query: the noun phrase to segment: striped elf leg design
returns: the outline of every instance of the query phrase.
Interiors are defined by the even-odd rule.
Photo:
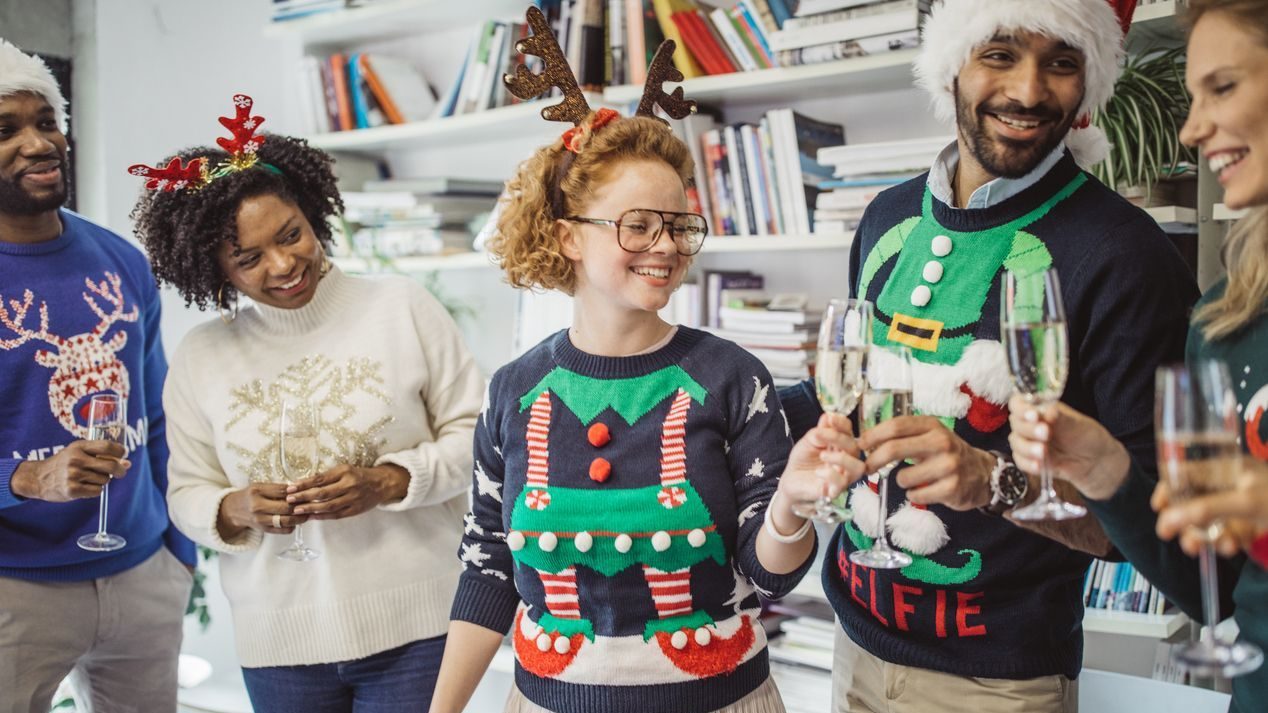
[[[535,510],[544,510],[550,504],[550,494],[546,489],[549,483],[549,430],[551,419],[551,402],[549,392],[543,391],[536,399],[531,407],[526,436],[528,452],[527,486],[526,505]]]
[[[686,463],[685,442],[687,413],[691,404],[691,396],[681,388],[676,393],[669,412],[662,426],[660,472],[662,488],[657,497],[660,504],[667,509],[674,509],[682,505],[686,499],[686,491],[676,486],[686,481]]]

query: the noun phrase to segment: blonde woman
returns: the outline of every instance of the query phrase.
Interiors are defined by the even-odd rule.
[[[1034,472],[1045,447],[1055,474],[1077,485],[1119,549],[1175,603],[1194,616],[1201,614],[1196,561],[1184,555],[1197,553],[1199,541],[1193,536],[1175,537],[1182,532],[1223,519],[1227,532],[1217,545],[1225,556],[1244,548],[1250,559],[1233,559],[1219,578],[1223,613],[1232,608],[1243,639],[1268,648],[1268,447],[1268,424],[1263,419],[1268,402],[1268,112],[1268,0],[1190,0],[1187,82],[1195,100],[1180,139],[1202,151],[1224,188],[1227,205],[1251,211],[1231,231],[1223,252],[1229,275],[1204,295],[1195,312],[1186,353],[1189,360],[1218,358],[1229,365],[1243,422],[1242,443],[1248,454],[1246,471],[1236,491],[1191,499],[1183,504],[1170,505],[1165,487],[1156,485],[1099,424],[1063,405],[1041,415],[1017,399],[1013,402],[1011,443],[1018,467]],[[1232,711],[1268,711],[1268,666],[1233,680]]]

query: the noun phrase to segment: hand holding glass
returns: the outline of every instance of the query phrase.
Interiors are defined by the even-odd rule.
[[[314,475],[317,471],[319,458],[318,439],[318,421],[316,411],[308,401],[285,401],[282,406],[279,429],[281,475],[286,482],[294,483]],[[301,562],[316,559],[320,554],[304,544],[301,523],[294,526],[294,540],[292,545],[278,554],[278,558]]]
[[[1158,370],[1156,380],[1155,422],[1159,471],[1169,488],[1171,501],[1177,504],[1192,497],[1233,489],[1240,470],[1241,450],[1237,440],[1240,420],[1236,411],[1236,400],[1226,365],[1217,361],[1201,361],[1188,367],[1163,367]],[[1246,641],[1228,642],[1217,636],[1215,627],[1219,622],[1219,599],[1214,540],[1218,538],[1220,525],[1213,525],[1204,535],[1199,559],[1205,629],[1201,640],[1178,646],[1173,652],[1173,660],[1196,675],[1232,677],[1257,670],[1263,662],[1263,651]]]
[[[872,304],[866,301],[834,299],[830,301],[823,314],[818,339],[815,373],[815,384],[818,401],[825,412],[848,415],[855,410],[864,385],[864,366],[868,347],[871,341]],[[828,523],[847,522],[853,515],[845,503],[848,493],[844,491],[832,499],[825,494],[813,501],[794,503],[791,510],[799,516]]]
[[[862,396],[861,425],[864,430],[871,429],[888,420],[911,414],[913,385],[911,353],[908,347],[887,348],[873,347],[868,354],[866,388]],[[898,569],[911,564],[913,560],[909,555],[893,548],[888,544],[886,523],[888,518],[887,492],[890,475],[898,463],[892,461],[878,470],[878,533],[870,549],[853,551],[849,557],[852,562],[875,569]]]
[[[1015,389],[1029,402],[1040,407],[1057,401],[1063,393],[1068,372],[1067,328],[1059,281],[1055,270],[1050,268],[1038,273],[1020,274],[1006,271],[1001,294],[1001,335]],[[1038,498],[1028,506],[1015,509],[1010,513],[1013,518],[1026,521],[1071,519],[1086,516],[1086,508],[1060,499],[1055,489],[1045,450],[1041,463],[1041,486]]]
[[[126,428],[126,403],[116,394],[98,394],[91,397],[88,406],[88,440],[110,441],[123,445]],[[79,537],[76,543],[79,547],[88,551],[105,552],[121,549],[126,545],[126,539],[119,535],[108,533],[106,529],[110,482],[103,485],[99,500],[99,527],[96,533]]]

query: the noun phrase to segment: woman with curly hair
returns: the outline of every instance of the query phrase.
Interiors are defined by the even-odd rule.
[[[517,660],[515,684],[505,709],[508,713],[630,713],[640,711],[779,713],[785,709],[770,674],[757,591],[778,597],[790,591],[807,571],[816,544],[812,528],[788,507],[803,494],[783,492],[797,485],[817,494],[819,457],[827,442],[792,453],[788,429],[766,368],[738,346],[698,330],[665,322],[658,314],[683,279],[708,230],[704,216],[689,212],[686,189],[693,172],[690,151],[663,121],[647,116],[621,117],[607,108],[592,113],[570,82],[562,108],[578,126],[525,161],[509,183],[491,248],[513,286],[561,290],[574,299],[573,323],[496,372],[475,436],[473,501],[462,549],[469,566],[460,581],[432,713],[461,713],[508,630]],[[539,21],[525,48],[549,53],[549,30]],[[571,78],[571,72],[548,61],[546,74]]]
[[[132,214],[157,276],[202,309],[214,305],[222,314],[191,331],[175,352],[164,395],[170,456],[168,501],[173,520],[193,540],[220,553],[221,578],[234,618],[237,651],[254,709],[263,713],[427,710],[460,568],[455,560],[471,466],[470,445],[484,383],[449,314],[419,284],[400,276],[371,281],[345,275],[325,257],[332,238],[329,220],[342,209],[329,156],[297,138],[253,135],[223,142],[231,151],[202,147],[183,151],[167,169],[133,168],[152,182]],[[283,407],[289,415],[308,412],[317,426],[317,462],[301,463],[280,454]],[[279,552],[303,524],[304,545],[282,551],[300,562],[279,558]],[[313,475],[288,484],[282,461]],[[238,125],[259,125],[240,99]]]

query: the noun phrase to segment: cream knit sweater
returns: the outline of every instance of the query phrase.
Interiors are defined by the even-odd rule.
[[[323,278],[311,303],[298,310],[281,310],[260,305],[243,310],[230,325],[214,319],[193,330],[175,351],[164,394],[170,456],[168,501],[174,523],[194,541],[220,552],[221,579],[232,609],[239,660],[244,667],[299,665],[352,660],[445,632],[460,567],[455,553],[462,533],[472,462],[472,435],[483,393],[483,381],[450,316],[426,290],[407,278],[362,279],[345,276],[336,268]],[[274,557],[291,539],[252,531],[226,542],[215,527],[222,498],[256,480],[279,480],[277,422],[283,399],[306,397],[320,409],[322,470],[343,462],[365,466],[394,462],[410,471],[410,484],[405,499],[350,518],[304,524],[304,539],[322,556],[301,564]]]

